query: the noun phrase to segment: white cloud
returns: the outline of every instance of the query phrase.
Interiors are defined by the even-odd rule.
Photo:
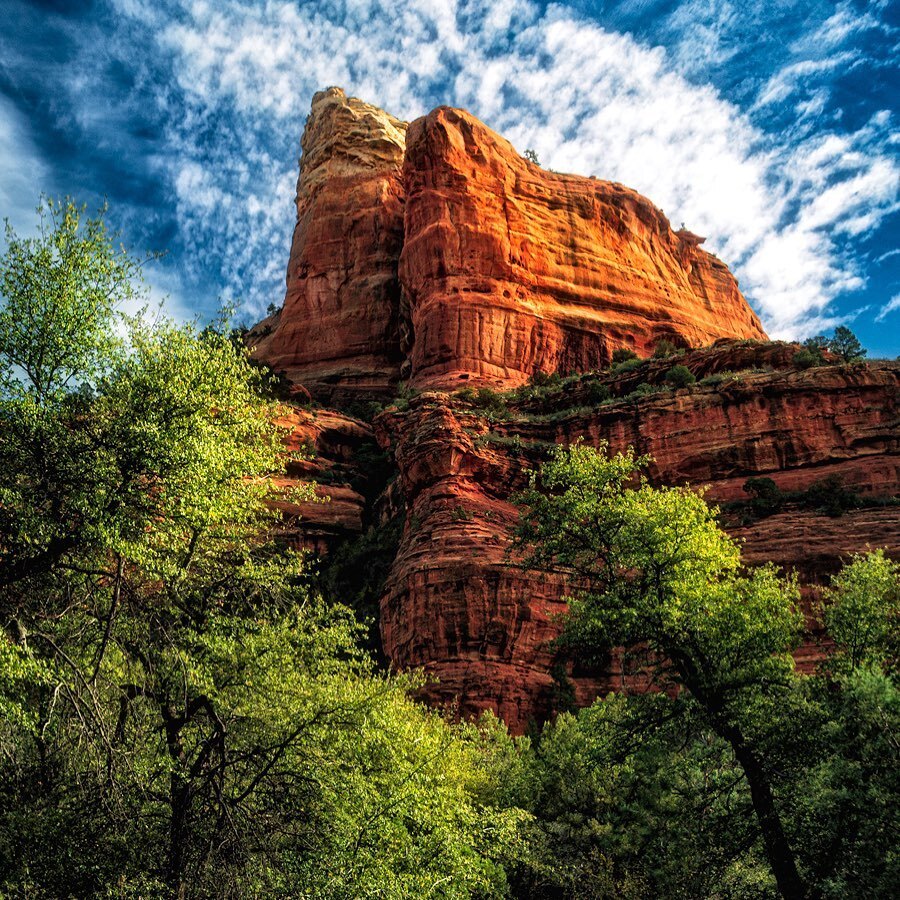
[[[620,181],[645,193],[673,219],[709,237],[708,246],[733,267],[773,335],[797,337],[821,325],[834,298],[862,287],[866,275],[843,249],[845,241],[877,227],[898,202],[900,178],[888,112],[848,134],[803,130],[770,135],[710,87],[689,81],[685,75],[711,62],[693,45],[681,44],[673,55],[585,21],[558,5],[543,12],[525,0],[499,4],[483,0],[347,0],[343,4],[268,2],[263,5],[192,0],[178,17],[157,18],[160,52],[171,54],[178,86],[188,100],[188,111],[168,136],[177,153],[170,170],[183,235],[198,234],[195,250],[220,255],[229,293],[247,295],[258,310],[279,297],[292,225],[296,151],[276,153],[275,149],[297,146],[312,92],[333,83],[402,117],[413,118],[439,102],[465,106],[520,147],[533,147],[548,167]],[[856,28],[839,8],[822,39],[831,51],[826,59],[797,62],[777,73],[761,94],[764,105],[789,96],[803,80],[853,61],[840,42]],[[727,59],[731,51],[721,39],[735,14],[729,3],[717,3],[703,24],[710,41],[709,58]],[[827,98],[814,92],[798,101],[799,115],[813,118]]]
[[[887,315],[895,311],[900,310],[900,294],[896,294],[881,308],[875,317],[875,322],[880,322],[884,320]]]

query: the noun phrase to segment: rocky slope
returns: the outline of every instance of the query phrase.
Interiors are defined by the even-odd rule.
[[[405,412],[387,411],[375,421],[380,439],[395,452],[407,506],[407,524],[382,604],[382,630],[392,660],[403,666],[424,665],[441,680],[431,691],[438,699],[463,698],[463,711],[492,707],[517,731],[551,714],[561,687],[550,644],[558,630],[553,618],[564,610],[562,581],[522,570],[508,554],[509,532],[518,515],[508,497],[524,485],[524,469],[537,464],[551,443],[608,441],[613,451],[631,446],[654,457],[648,473],[656,483],[705,486],[710,501],[725,504],[723,519],[743,542],[748,563],[770,560],[798,572],[807,584],[822,583],[846,555],[872,544],[900,554],[900,507],[875,505],[896,492],[900,467],[897,403],[900,390],[900,368],[887,367],[835,366],[799,371],[749,372],[722,382],[589,404],[585,395],[602,377],[565,387],[542,402],[545,412],[533,412],[534,402],[512,400],[485,413],[478,403],[434,391],[421,394]],[[750,477],[771,477],[782,491],[798,493],[829,477],[838,478],[852,508],[830,516],[818,511],[815,502],[789,501],[772,516],[756,516],[742,487]],[[631,687],[641,686],[639,673],[626,674],[621,656],[611,658],[602,672],[567,672],[568,686],[583,703],[626,680]],[[709,362],[702,350],[681,361],[701,373]],[[807,663],[817,655],[811,644],[798,657]],[[646,363],[642,373],[652,379],[653,363]]]
[[[523,571],[509,554],[509,533],[518,513],[509,499],[551,445],[579,439],[652,455],[651,479],[706,487],[751,564],[771,559],[801,574],[808,595],[851,552],[882,545],[900,556],[900,507],[888,504],[898,485],[898,367],[893,364],[796,368],[796,346],[768,342],[726,267],[699,247],[696,236],[675,231],[650,202],[617,184],[547,172],[521,159],[509,144],[464,111],[441,108],[408,126],[331,88],[317,95],[307,124],[284,309],[249,333],[256,356],[284,374],[296,393],[342,409],[297,409],[291,445],[316,455],[312,462],[292,462],[288,480],[317,479],[326,502],[284,507],[289,539],[330,556],[332,581],[367,607],[378,607],[384,653],[397,666],[423,666],[440,679],[426,690],[435,701],[456,702],[462,714],[493,708],[518,732],[574,700],[583,704],[611,688],[643,686],[640,661],[619,650],[592,671],[576,670],[552,649],[566,590],[562,578]],[[646,357],[662,337],[679,347],[709,347],[609,368],[611,351],[627,345]],[[778,502],[755,507],[743,486],[751,476],[773,479]],[[688,366],[700,383],[674,391],[665,376],[676,362]],[[542,387],[528,387],[528,377],[550,372],[587,373]],[[797,660],[811,666],[819,654],[813,633]],[[375,403],[402,394],[373,419]]]

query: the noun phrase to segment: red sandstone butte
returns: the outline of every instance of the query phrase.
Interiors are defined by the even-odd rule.
[[[256,326],[248,336],[255,356],[323,399],[349,389],[357,393],[392,394],[400,371],[399,290],[397,268],[403,237],[403,190],[401,182],[405,124],[377,108],[345,95],[338,87],[315,94],[302,140],[303,151],[296,197],[297,218],[288,265],[286,294],[282,310]]]
[[[799,492],[832,475],[870,501],[834,519],[794,501],[764,519],[733,510],[726,521],[750,565],[770,560],[798,573],[808,596],[851,553],[879,546],[900,557],[900,507],[888,505],[900,482],[899,367],[888,363],[796,369],[796,345],[759,342],[764,333],[725,265],[700,248],[701,237],[672,229],[664,215],[646,199],[618,184],[550,172],[521,159],[511,145],[466,112],[442,107],[408,126],[333,87],[315,96],[306,128],[284,308],[249,332],[255,356],[285,374],[297,397],[335,403],[393,396],[401,378],[424,392],[379,415],[372,426],[321,408],[292,414],[289,447],[317,451],[315,461],[291,461],[284,484],[317,478],[331,503],[282,504],[287,539],[319,553],[401,514],[405,529],[381,599],[380,623],[386,655],[396,667],[422,666],[440,679],[426,690],[433,702],[454,702],[463,716],[493,708],[516,733],[558,710],[561,690],[582,705],[615,688],[641,689],[647,682],[641,661],[617,650],[588,670],[559,659],[553,645],[567,589],[561,574],[525,572],[509,554],[509,535],[518,514],[510,499],[551,444],[579,440],[652,455],[649,475],[655,483],[706,486],[710,500],[724,504],[748,498],[742,488],[748,477],[771,477],[783,491]],[[568,382],[561,391],[509,401],[507,417],[492,422],[476,405],[448,392],[467,385],[514,388],[537,372],[587,372],[606,366],[615,348],[630,347],[645,357],[663,337],[682,348],[712,347]],[[374,438],[392,454],[397,474],[384,490],[364,477]],[[710,383],[644,395],[631,393],[642,383],[660,388],[675,361]],[[797,657],[807,670],[821,657],[821,649],[811,640]]]
[[[511,386],[523,383],[533,371],[583,372],[604,366],[619,346],[647,355],[663,337],[682,347],[700,347],[721,338],[765,338],[765,333],[725,265],[699,247],[696,235],[673,231],[663,213],[641,195],[618,184],[548,171],[521,158],[511,145],[465,111],[442,107],[409,125],[404,170],[406,197],[405,230],[400,275],[412,331],[412,383],[416,386],[459,386],[459,382]]]
[[[515,387],[536,371],[584,371],[606,365],[615,349],[626,346],[646,355],[663,337],[682,347],[700,347],[720,338],[762,338],[766,336],[725,265],[698,246],[702,239],[686,231],[674,232],[664,214],[639,194],[615,183],[546,171],[520,157],[512,145],[465,111],[442,107],[408,126],[382,111],[332,88],[315,95],[303,137],[295,226],[283,309],[249,332],[255,356],[323,400],[368,394],[391,395],[402,374],[416,387],[484,384]]]

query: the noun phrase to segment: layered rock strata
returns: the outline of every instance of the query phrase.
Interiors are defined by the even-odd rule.
[[[561,393],[543,414],[508,405],[509,420],[492,422],[474,405],[438,392],[423,392],[404,413],[387,411],[376,421],[380,440],[394,449],[407,507],[406,527],[382,604],[382,631],[387,654],[399,666],[423,666],[440,680],[429,689],[433,700],[459,703],[464,714],[491,707],[517,732],[553,713],[564,686],[581,704],[622,685],[636,690],[644,685],[641,666],[619,652],[594,672],[568,669],[562,683],[552,645],[559,627],[554,618],[564,611],[565,586],[561,578],[522,570],[509,555],[509,534],[518,514],[508,497],[524,485],[524,469],[538,463],[551,443],[608,441],[613,451],[631,446],[654,457],[648,474],[656,483],[686,483],[706,488],[713,503],[748,499],[742,487],[749,477],[770,476],[783,491],[799,491],[830,475],[840,476],[845,487],[865,498],[895,496],[900,474],[897,367],[836,366],[809,370],[748,373],[721,383],[587,405],[577,389]],[[744,557],[751,564],[770,560],[798,573],[807,585],[822,583],[848,554],[879,545],[900,556],[900,506],[870,506],[832,517],[795,503],[764,519],[733,512],[726,516],[733,534],[744,542]],[[810,667],[820,655],[812,638],[798,655],[799,663]],[[683,359],[700,372],[713,352]]]
[[[288,265],[286,293],[282,310],[257,325],[248,335],[256,356],[294,383],[306,385],[318,398],[329,399],[369,393],[391,395],[400,373],[400,290],[396,272],[403,239],[403,200],[402,169],[406,125],[378,108],[347,96],[337,87],[315,94],[302,140],[302,157],[296,197],[297,217]]]
[[[607,364],[615,348],[628,347],[646,355],[662,338],[682,347],[702,346],[720,338],[762,338],[763,330],[725,265],[699,247],[701,237],[673,230],[662,212],[634,191],[606,181],[550,172],[524,160],[509,143],[465,111],[442,107],[408,126],[384,112],[332,88],[315,95],[302,141],[303,152],[296,199],[297,213],[283,308],[250,331],[255,356],[323,400],[344,400],[367,393],[391,397],[401,375],[417,387],[455,386],[462,383],[516,386],[537,371],[581,372]]]

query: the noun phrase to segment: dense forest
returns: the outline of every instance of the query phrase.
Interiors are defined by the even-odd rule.
[[[100,213],[92,218],[71,203],[44,202],[37,236],[23,239],[9,229],[0,274],[0,897],[17,898],[500,898],[884,898],[900,895],[900,567],[877,548],[848,560],[816,608],[830,641],[816,673],[800,675],[791,656],[806,628],[797,582],[769,565],[748,570],[702,495],[685,488],[652,487],[640,475],[646,459],[580,445],[556,448],[517,500],[523,513],[515,541],[525,566],[564,568],[576,586],[561,641],[568,655],[587,661],[613,646],[640,647],[655,692],[609,696],[516,739],[491,715],[470,723],[417,703],[422,673],[389,671],[367,652],[368,624],[332,596],[320,596],[307,559],[279,540],[279,517],[271,505],[286,460],[273,385],[231,332],[227,316],[207,327],[177,324],[142,307],[141,263],[117,246]]]

